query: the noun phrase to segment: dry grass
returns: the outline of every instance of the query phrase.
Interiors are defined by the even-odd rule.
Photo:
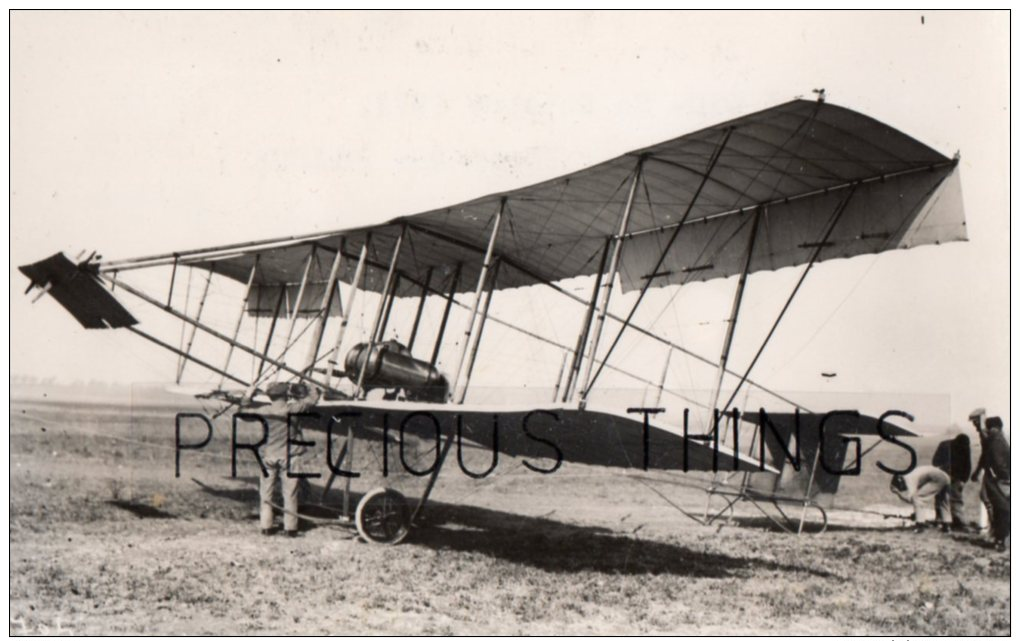
[[[229,459],[185,453],[181,478],[173,479],[173,414],[107,408],[16,406],[11,410],[11,633],[162,634],[380,633],[401,634],[747,633],[916,635],[1009,633],[1009,558],[986,549],[973,537],[889,528],[887,523],[838,527],[823,535],[795,537],[755,527],[706,528],[690,522],[641,485],[616,472],[569,466],[550,478],[523,471],[516,461],[501,461],[499,478],[479,483],[453,473],[440,481],[426,527],[416,531],[409,544],[388,548],[359,543],[342,527],[309,524],[300,539],[258,537],[253,483],[228,479]],[[666,486],[673,501],[701,510],[702,496],[680,486]],[[228,429],[217,436],[209,451],[228,454]],[[886,497],[859,478],[859,496]],[[395,479],[410,495],[420,481]],[[373,452],[361,450],[361,465],[372,463]]]

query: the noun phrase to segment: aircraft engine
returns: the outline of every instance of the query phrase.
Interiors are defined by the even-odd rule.
[[[345,360],[346,376],[356,384],[362,368],[365,368],[363,385],[366,390],[378,388],[401,389],[409,400],[431,402],[442,402],[446,400],[449,384],[445,377],[434,367],[427,362],[415,359],[404,345],[396,341],[388,341],[374,345],[370,351],[368,343],[361,343],[354,346],[348,353]]]

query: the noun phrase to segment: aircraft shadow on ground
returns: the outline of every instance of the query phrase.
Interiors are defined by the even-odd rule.
[[[615,574],[667,574],[692,577],[721,578],[746,576],[757,571],[802,572],[821,577],[834,577],[824,570],[760,559],[735,556],[693,549],[676,543],[637,538],[600,527],[572,524],[541,517],[530,517],[477,507],[445,504],[431,504],[428,520],[430,526],[416,531],[410,542],[434,549],[474,552],[552,572],[594,571]]]
[[[147,504],[123,500],[108,500],[108,504],[131,513],[140,518],[153,519],[172,519],[177,518],[175,515]]]
[[[735,516],[728,519],[722,518],[716,523],[736,527],[762,530],[796,536],[797,524],[797,519],[787,522],[778,517],[774,520],[764,516]],[[824,532],[886,532],[897,531],[897,529],[883,526],[871,525],[857,525],[828,523]],[[819,520],[806,519],[802,531],[802,535],[818,534],[821,530],[822,524]],[[777,521],[785,523],[781,527]]]
[[[550,518],[529,516],[473,506],[431,501],[424,512],[423,527],[417,527],[406,543],[440,551],[471,552],[552,572],[594,571],[615,574],[667,574],[692,577],[719,578],[748,576],[758,571],[801,572],[824,578],[835,576],[825,571],[811,567],[697,550],[676,543],[641,539],[601,527],[567,523]],[[214,496],[255,506],[258,496],[254,488],[225,489],[212,487],[195,480],[203,491]],[[317,518],[336,518],[341,493],[334,491],[327,496],[324,506],[308,503],[302,505],[301,514]],[[301,530],[312,530],[323,526],[302,520]],[[312,487],[310,496],[317,501],[321,496],[321,488]],[[352,511],[361,495],[352,492],[351,501]]]

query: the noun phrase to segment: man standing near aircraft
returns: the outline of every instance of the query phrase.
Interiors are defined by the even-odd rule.
[[[943,441],[938,445],[931,464],[949,475],[951,481],[949,486],[938,493],[935,498],[937,518],[943,524],[943,528],[961,531],[966,529],[963,489],[972,472],[970,440],[966,434],[958,434],[955,438]]]
[[[1003,423],[1000,417],[990,417],[985,421],[983,429],[979,427],[982,440],[982,453],[972,479],[976,481],[980,475],[984,475],[982,486],[982,498],[989,512],[992,537],[998,550],[1005,551],[1005,540],[1010,534],[1010,448],[1002,431]]]
[[[968,417],[978,434],[981,451],[978,458],[978,463],[973,472],[971,480],[975,482],[979,480],[981,463],[985,444],[984,419],[986,412],[985,408],[981,407],[973,410]],[[979,496],[981,503],[981,508],[979,512],[978,527],[979,532],[983,532],[989,528],[989,523],[991,512],[991,508],[988,501],[985,490],[981,487]]]
[[[318,401],[321,394],[319,390],[311,390],[306,384],[277,382],[269,386],[266,391],[272,403],[257,413],[265,419],[268,431],[267,440],[261,452],[267,473],[260,477],[260,526],[262,535],[271,535],[273,531],[274,512],[272,501],[275,488],[279,479],[283,497],[283,513],[284,533],[291,537],[297,536],[298,524],[298,495],[300,478],[292,477],[289,472],[294,472],[296,459],[305,451],[299,446],[293,446],[294,442],[302,440],[300,422],[296,415],[310,410]],[[288,438],[292,444],[288,452]]]

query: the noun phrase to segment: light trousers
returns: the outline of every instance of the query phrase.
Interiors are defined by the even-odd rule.
[[[273,497],[278,480],[281,486],[284,530],[289,531],[296,531],[298,527],[298,495],[300,478],[288,478],[286,467],[286,460],[265,460],[268,476],[260,476],[260,528],[265,529],[272,529],[274,520]]]

